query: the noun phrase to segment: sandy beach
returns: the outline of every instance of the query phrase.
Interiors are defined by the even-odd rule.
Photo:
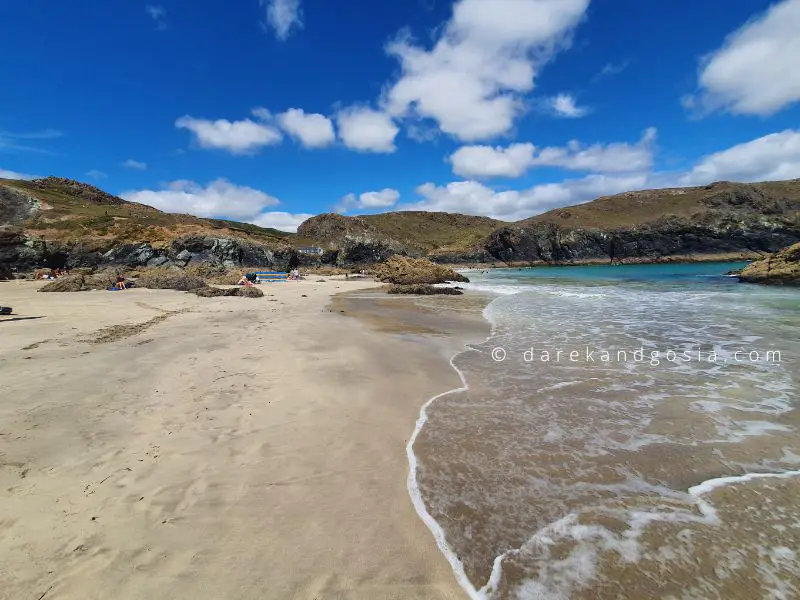
[[[261,286],[266,298],[202,298],[175,291],[135,289],[124,292],[36,293],[39,282],[0,283],[0,304],[14,306],[15,316],[0,318],[0,598],[19,600],[290,598],[317,599],[464,598],[447,563],[413,507],[406,489],[408,466],[404,448],[424,401],[460,383],[446,361],[465,342],[484,338],[487,328],[475,311],[470,319],[411,310],[408,299],[336,298],[331,295],[371,288],[375,283],[313,278],[306,281]],[[392,307],[405,306],[405,314],[392,324]]]

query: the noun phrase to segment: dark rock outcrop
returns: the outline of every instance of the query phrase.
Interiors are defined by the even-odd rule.
[[[16,273],[28,271],[38,268],[64,268],[66,255],[63,244],[55,243],[49,243],[43,240],[27,237],[20,228],[10,227],[0,227],[0,278],[12,278]]]
[[[464,292],[459,289],[451,287],[438,287],[428,284],[410,284],[406,285],[394,284],[387,287],[386,291],[390,294],[426,295],[460,295]]]
[[[396,254],[408,255],[411,251],[408,247],[386,235],[370,224],[367,217],[347,217],[337,214],[330,213],[315,216],[303,222],[298,229],[298,236],[316,241],[327,248],[323,256],[318,258],[318,264],[330,264],[345,268],[360,265],[367,265],[381,262]]]
[[[765,258],[755,261],[743,269],[738,275],[741,282],[756,283],[775,285],[800,286],[800,242]]]
[[[399,244],[371,238],[364,236],[347,236],[336,253],[336,265],[344,268],[359,265],[368,265],[382,262],[395,255],[405,255],[408,251]]]
[[[0,185],[0,225],[9,226],[20,226],[28,219],[35,215],[39,209],[40,205],[39,201],[33,197],[21,191],[9,186]]]
[[[571,226],[571,212],[563,209],[496,230],[472,253],[483,261],[565,263],[591,261],[621,262],[628,261],[656,262],[669,257],[733,254],[738,253],[757,254],[772,252],[800,240],[800,200],[770,195],[755,186],[727,184],[726,188],[716,191],[722,184],[707,186],[710,195],[700,198],[698,205],[705,208],[696,209],[689,215],[668,214],[631,225],[615,226]],[[599,221],[607,215],[596,209],[594,218]],[[592,202],[583,209],[589,212]],[[592,220],[584,217],[581,223]]]
[[[656,261],[665,257],[749,252],[754,253],[773,251],[800,238],[800,228],[787,224],[752,221],[748,223],[726,223],[724,219],[708,224],[687,221],[676,217],[637,227],[606,230],[600,229],[569,229],[546,223],[537,223],[521,228],[504,228],[495,232],[486,240],[483,250],[492,259],[505,262],[531,262],[562,263],[600,260],[615,262],[633,259],[637,260]],[[488,260],[478,252],[477,256]]]
[[[217,263],[225,267],[250,266],[286,271],[297,258],[297,252],[289,246],[277,248],[237,239],[206,236],[192,236],[175,239],[167,245],[156,245],[145,242],[133,244],[119,244],[108,248],[105,241],[64,243],[28,237],[18,228],[0,229],[0,263],[10,272],[24,272],[39,268],[93,268],[108,266],[131,268],[140,267],[174,266],[183,267],[202,262]]]

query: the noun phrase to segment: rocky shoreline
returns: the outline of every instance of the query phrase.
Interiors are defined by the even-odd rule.
[[[741,282],[786,286],[800,286],[800,242],[776,253],[754,262],[746,267],[737,275]]]
[[[239,224],[166,213],[117,198],[87,184],[56,178],[40,180],[0,185],[0,279],[7,279],[37,269],[180,267],[209,263],[229,268],[251,267],[282,271],[300,268],[368,269],[395,256],[426,258],[437,264],[474,268],[609,264],[635,264],[758,259],[800,241],[800,180],[757,184],[718,183],[703,187],[636,192],[601,198],[586,204],[555,210],[512,224],[481,217],[443,213],[398,212],[354,217],[326,214],[310,218],[293,235]],[[315,252],[302,252],[303,245],[315,245]]]
[[[228,268],[255,267],[286,272],[296,267],[309,268],[330,267],[355,270],[383,263],[393,256],[405,256],[402,249],[396,252],[381,245],[377,248],[361,241],[354,257],[349,248],[327,251],[322,255],[309,255],[301,253],[292,247],[272,248],[243,240],[206,236],[194,236],[179,238],[168,244],[154,245],[147,242],[106,247],[95,244],[54,242],[27,236],[20,231],[0,230],[0,279],[10,279],[41,268],[57,269],[98,268],[185,267],[205,263],[216,264]],[[704,262],[749,261],[762,258],[770,251],[733,251],[713,253],[673,254],[652,256],[576,257],[553,260],[534,258],[526,260],[515,259],[513,254],[506,261],[486,254],[472,257],[433,255],[427,258],[443,267],[463,269],[518,268],[549,266],[578,266],[620,264],[647,264]]]

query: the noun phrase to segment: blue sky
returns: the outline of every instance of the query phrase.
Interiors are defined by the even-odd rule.
[[[166,0],[74,3],[29,0],[5,4],[0,11],[0,34],[7,50],[0,55],[0,176],[59,175],[87,181],[115,193],[171,211],[232,218],[291,230],[307,215],[336,210],[350,214],[412,208],[482,214],[512,220],[628,189],[703,184],[722,179],[749,181],[800,177],[800,35],[800,1],[642,0],[412,0],[381,2],[370,0]]]

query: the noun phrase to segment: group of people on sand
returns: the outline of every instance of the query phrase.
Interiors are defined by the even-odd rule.
[[[53,268],[48,272],[42,271],[35,274],[35,279],[40,280],[51,280],[56,279],[62,276],[70,274],[68,270],[59,268]]]

